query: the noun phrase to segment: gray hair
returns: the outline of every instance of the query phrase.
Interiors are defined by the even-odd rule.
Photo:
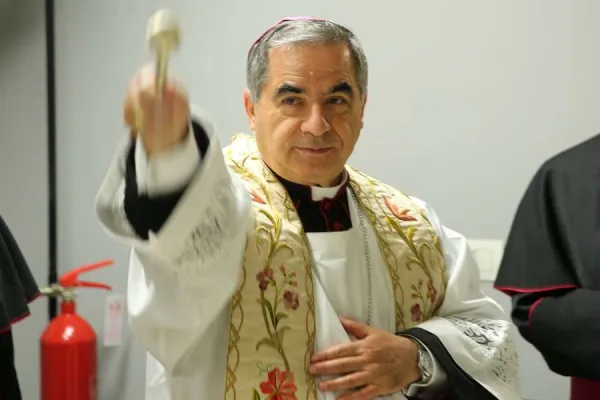
[[[287,21],[277,25],[267,32],[250,50],[247,61],[247,86],[255,103],[259,100],[263,84],[267,81],[269,58],[269,50],[287,45],[320,44],[329,44],[342,43],[347,45],[352,57],[355,69],[356,79],[361,96],[366,93],[368,82],[368,65],[365,53],[357,37],[349,29],[331,21],[323,20],[297,20],[293,21]]]

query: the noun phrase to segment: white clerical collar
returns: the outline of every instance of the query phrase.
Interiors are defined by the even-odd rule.
[[[314,201],[320,201],[326,198],[330,199],[335,198],[341,188],[347,184],[348,178],[348,174],[344,169],[343,176],[341,182],[337,185],[332,187],[328,187],[310,186],[312,199]]]

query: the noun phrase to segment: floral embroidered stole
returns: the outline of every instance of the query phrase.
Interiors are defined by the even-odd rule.
[[[253,137],[238,133],[224,151],[226,162],[231,170],[243,180],[253,200],[253,233],[249,235],[243,261],[241,283],[230,304],[230,323],[225,395],[225,400],[244,399],[260,400],[275,398],[317,400],[317,391],[315,382],[308,369],[315,342],[315,312],[312,261],[308,241],[291,199],[285,189],[261,160]],[[404,330],[432,317],[442,301],[446,284],[444,260],[439,241],[429,221],[408,197],[355,170],[348,167],[351,188],[374,229],[394,289],[397,330]]]

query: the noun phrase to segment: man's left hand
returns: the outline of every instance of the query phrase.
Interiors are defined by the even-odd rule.
[[[311,360],[310,373],[314,375],[325,376],[340,375],[339,377],[319,383],[319,390],[336,392],[350,390],[356,390],[355,392],[342,395],[337,400],[355,400],[372,399],[379,396],[397,393],[412,383],[420,380],[420,372],[418,366],[418,349],[416,344],[413,340],[400,336],[351,320],[340,318],[342,324],[348,333],[352,334],[357,340],[347,344],[336,346],[314,354]]]

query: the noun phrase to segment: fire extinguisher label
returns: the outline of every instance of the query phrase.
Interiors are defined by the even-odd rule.
[[[104,328],[103,343],[105,347],[116,347],[121,345],[122,341],[122,330],[125,308],[125,300],[124,295],[118,294],[107,295],[105,309]]]

